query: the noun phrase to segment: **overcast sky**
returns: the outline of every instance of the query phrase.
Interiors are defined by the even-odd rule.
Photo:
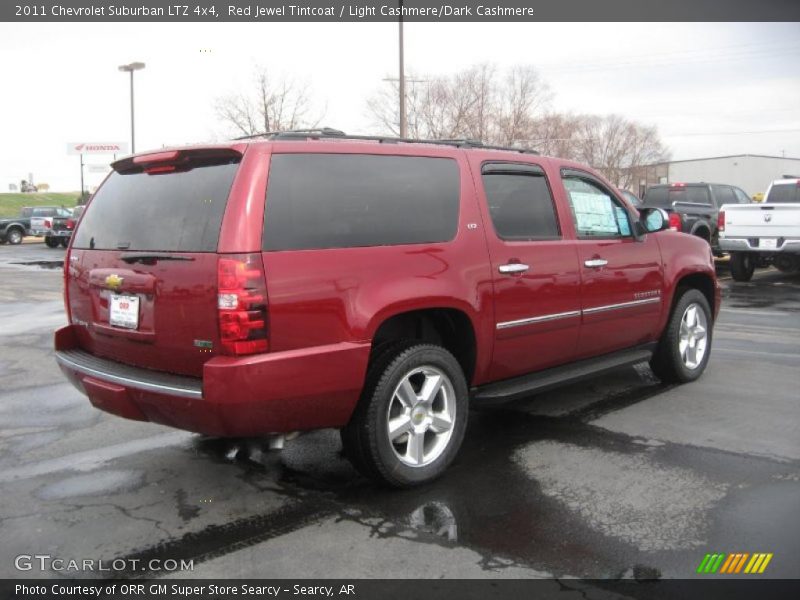
[[[372,124],[364,102],[384,85],[381,78],[397,75],[397,25],[377,23],[308,24],[230,23],[200,24],[1,24],[0,32],[0,192],[32,173],[36,182],[48,182],[53,190],[79,190],[79,158],[66,155],[66,142],[130,141],[128,78],[116,66],[133,61],[146,62],[146,69],[136,74],[137,150],[222,138],[229,132],[215,117],[213,105],[215,97],[250,86],[255,64],[309,82],[324,118],[321,123],[353,133],[368,132]],[[503,67],[524,62],[536,66],[553,91],[553,110],[604,114],[613,112],[657,127],[675,159],[747,153],[800,157],[800,23],[759,24],[577,23],[477,24],[406,23],[407,74],[446,74],[484,61]],[[97,184],[102,175],[87,173],[87,187]],[[87,163],[106,163],[111,157],[87,157]]]

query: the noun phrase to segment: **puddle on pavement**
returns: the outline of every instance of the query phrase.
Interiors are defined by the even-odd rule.
[[[707,517],[712,508],[726,496],[726,486],[709,481],[688,469],[657,465],[647,453],[624,453],[547,441],[530,444],[515,452],[514,461],[523,468],[530,478],[538,482],[544,494],[555,499],[581,516],[584,521],[607,536],[619,538],[644,552],[687,549],[704,545],[707,541]]]
[[[44,486],[38,490],[37,495],[44,500],[59,500],[87,496],[112,495],[124,492],[129,492],[143,485],[144,473],[140,471],[124,470],[107,470],[93,472],[69,477]]]
[[[8,263],[12,265],[40,267],[42,269],[54,270],[63,268],[63,260],[57,260],[49,261],[42,260],[38,261],[14,262]]]

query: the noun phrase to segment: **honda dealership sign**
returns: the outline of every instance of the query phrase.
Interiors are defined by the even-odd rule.
[[[68,143],[67,150],[68,154],[72,155],[89,154],[129,154],[128,142],[75,142],[73,143]]]

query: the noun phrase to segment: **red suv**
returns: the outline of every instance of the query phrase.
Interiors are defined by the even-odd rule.
[[[430,142],[350,136],[325,130],[276,134],[219,145],[159,151],[121,159],[88,206],[73,237],[65,264],[65,302],[70,324],[55,333],[56,358],[65,374],[98,408],[126,418],[149,421],[215,436],[272,436],[277,447],[288,433],[339,427],[345,451],[360,471],[396,486],[416,485],[440,474],[455,457],[464,436],[470,404],[504,402],[617,367],[648,360],[660,378],[685,382],[699,378],[709,360],[712,326],[721,302],[709,245],[703,240],[669,230],[665,213],[657,207],[636,212],[605,179],[583,165],[513,149],[490,148],[475,142]]]

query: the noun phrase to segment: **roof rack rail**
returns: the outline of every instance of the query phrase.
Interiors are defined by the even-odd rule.
[[[244,140],[262,138],[270,140],[313,139],[332,138],[352,140],[375,141],[379,143],[393,144],[402,143],[444,145],[465,148],[496,150],[538,155],[537,151],[528,148],[512,146],[489,145],[485,144],[480,140],[467,138],[451,139],[426,139],[406,138],[387,136],[357,135],[349,135],[338,129],[324,127],[322,128],[302,129],[268,132],[239,137],[235,140]]]
[[[327,127],[322,128],[315,128],[273,131],[237,137],[235,140],[242,140],[262,138],[278,139],[302,137],[347,137],[343,131]]]

